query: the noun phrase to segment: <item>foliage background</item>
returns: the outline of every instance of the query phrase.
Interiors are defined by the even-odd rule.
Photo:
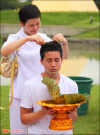
[[[1,0],[0,5],[0,10],[4,10],[13,9],[17,9],[21,7],[22,5],[29,4],[33,1],[32,0],[28,0],[25,2],[21,2],[17,0]]]

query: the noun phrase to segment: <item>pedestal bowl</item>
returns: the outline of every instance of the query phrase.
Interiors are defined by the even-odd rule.
[[[68,112],[68,111],[73,109],[75,107],[80,105],[84,103],[86,103],[86,101],[83,101],[79,103],[71,104],[66,104],[68,105],[64,104],[58,104],[54,102],[56,101],[45,99],[47,100],[41,100],[36,102],[36,103],[42,105],[40,106],[45,106],[49,108],[51,108],[57,112],[54,114],[54,118],[52,118],[50,122],[49,129],[54,130],[69,130],[74,128],[74,126],[72,124],[72,119],[70,118],[68,118],[69,113]]]

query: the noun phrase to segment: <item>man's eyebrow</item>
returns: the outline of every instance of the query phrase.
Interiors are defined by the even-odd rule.
[[[50,59],[52,58],[48,58],[46,59]]]
[[[40,21],[36,23],[36,24],[40,23]]]
[[[59,59],[61,58],[57,58],[55,59]]]
[[[34,26],[36,24],[31,24],[29,24]],[[36,23],[37,24],[41,22],[40,21]]]
[[[46,58],[49,59],[53,59],[51,58]],[[57,59],[61,59],[59,58],[54,58]]]

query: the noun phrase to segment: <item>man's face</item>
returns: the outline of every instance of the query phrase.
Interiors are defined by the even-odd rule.
[[[60,56],[60,52],[56,51],[48,51],[50,52],[45,52],[45,56],[43,60],[43,62],[41,59],[41,64],[44,65],[46,75],[50,77],[50,76],[57,75],[61,67],[62,60]]]
[[[20,24],[23,28],[25,33],[28,35],[33,35],[37,34],[38,31],[41,26],[41,24],[40,17],[32,19],[28,19],[26,23],[25,22],[25,26],[21,21]]]

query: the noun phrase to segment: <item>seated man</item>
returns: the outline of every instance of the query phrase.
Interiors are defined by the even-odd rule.
[[[61,45],[54,41],[50,41],[42,45],[40,52],[41,58],[41,64],[44,66],[45,70],[44,72],[36,76],[29,80],[24,83],[23,88],[21,103],[20,115],[22,124],[27,125],[28,125],[28,133],[31,134],[68,134],[73,134],[73,130],[64,130],[60,131],[56,130],[50,130],[49,127],[50,121],[52,117],[52,116],[55,112],[54,110],[43,107],[38,104],[36,104],[36,101],[47,99],[51,99],[47,86],[42,83],[41,81],[42,81],[44,77],[48,76],[56,81],[60,88],[60,93],[63,94],[67,94],[78,93],[78,89],[77,85],[74,81],[63,75],[59,73],[60,67],[61,69],[62,57],[62,50]],[[71,111],[70,110],[69,118],[72,118],[72,122],[75,122],[77,118],[77,108]],[[30,111],[33,109],[33,110],[31,113]]]

